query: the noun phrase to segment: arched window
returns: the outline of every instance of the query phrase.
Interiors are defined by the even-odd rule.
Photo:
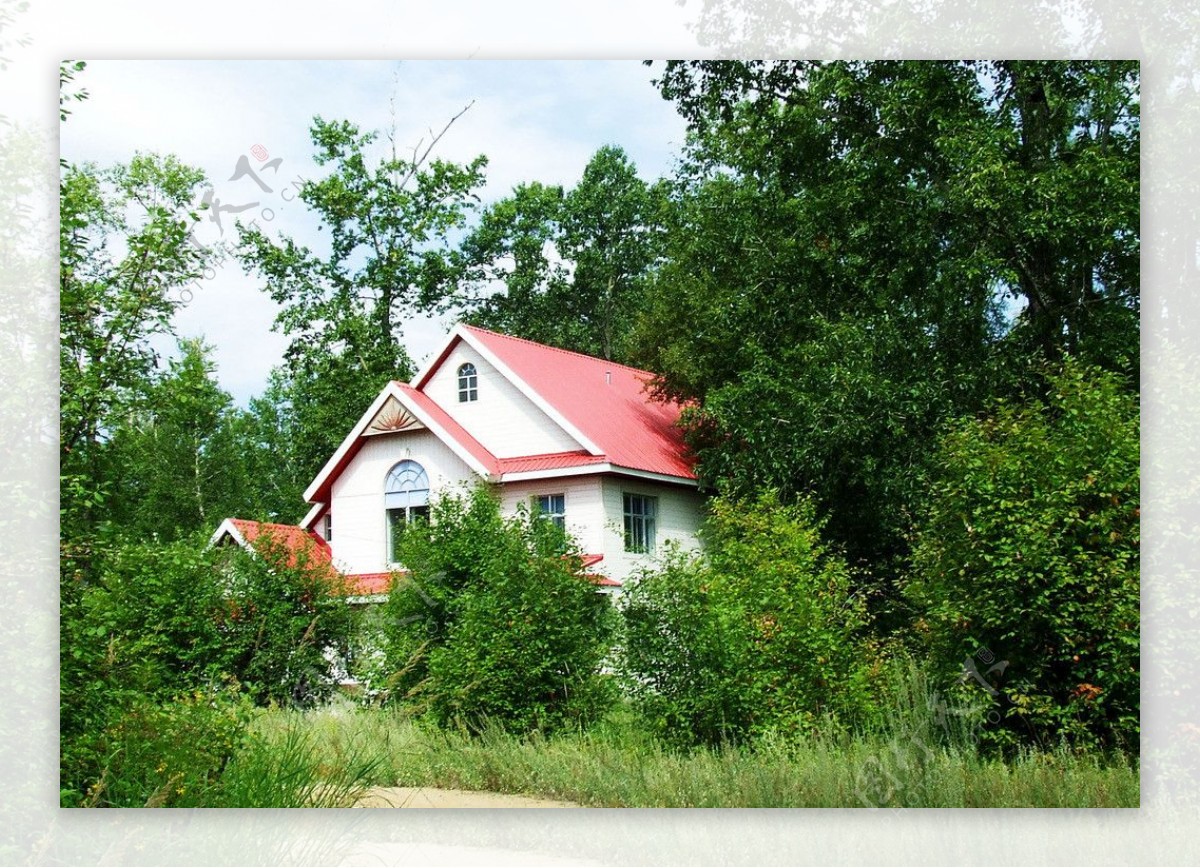
[[[427,473],[416,461],[406,460],[395,464],[387,475],[385,482],[385,504],[387,531],[387,557],[389,562],[397,562],[398,543],[405,528],[416,519],[428,521],[429,509],[429,485]]]
[[[458,396],[460,402],[469,402],[476,401],[478,397],[478,378],[475,366],[470,363],[465,363],[458,368]]]

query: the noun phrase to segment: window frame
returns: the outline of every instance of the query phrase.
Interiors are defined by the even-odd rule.
[[[478,371],[475,365],[469,361],[461,364],[457,369],[458,399],[459,403],[477,402],[478,398]]]
[[[565,492],[556,492],[545,494],[535,494],[531,496],[532,504],[535,515],[538,519],[548,520],[555,524],[560,530],[566,531],[566,501]],[[542,501],[547,500],[552,508],[554,499],[559,499],[560,507],[558,511],[543,506]]]
[[[421,517],[428,521],[430,510],[429,500],[430,490],[428,473],[419,462],[406,458],[392,465],[385,476],[384,487],[384,521],[386,563],[399,564],[395,550],[399,537],[397,530],[402,534],[404,528],[412,524],[414,518]]]
[[[657,534],[658,496],[634,492],[622,491],[623,520],[623,535],[624,551],[629,554],[652,555],[656,552]],[[640,502],[640,511],[633,509],[635,501]]]

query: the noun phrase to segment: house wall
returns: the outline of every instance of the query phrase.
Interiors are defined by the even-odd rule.
[[[697,551],[700,547],[697,534],[703,519],[703,497],[693,488],[632,478],[611,476],[603,478],[601,487],[604,515],[601,552],[605,559],[595,568],[609,577],[624,581],[641,569],[655,564],[668,542],[675,541],[684,551]],[[657,497],[656,540],[655,552],[648,554],[626,553],[624,545],[624,493]]]
[[[605,518],[601,476],[573,476],[556,479],[539,480],[505,483],[501,493],[502,510],[507,515],[515,514],[519,504],[531,505],[532,498],[539,495],[564,494],[566,531],[575,538],[585,554],[602,554]],[[595,569],[603,573],[604,562]]]
[[[581,446],[465,342],[459,341],[422,390],[457,421],[493,454],[500,458],[578,450]],[[478,400],[470,402],[460,402],[458,398],[458,369],[465,361],[475,365],[478,378]]]
[[[386,559],[386,520],[384,504],[384,488],[386,475],[393,465],[404,459],[411,459],[422,465],[429,477],[431,496],[462,485],[473,485],[479,478],[465,463],[428,430],[369,436],[355,457],[333,483],[331,508],[334,531],[331,547],[335,565],[344,572],[353,573],[383,572],[389,568]]]

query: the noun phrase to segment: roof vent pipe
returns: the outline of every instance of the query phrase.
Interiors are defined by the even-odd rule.
[[[611,385],[612,380],[611,379],[611,371],[605,371],[606,384]]]

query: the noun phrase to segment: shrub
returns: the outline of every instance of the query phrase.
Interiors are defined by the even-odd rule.
[[[783,505],[772,491],[754,500],[715,498],[703,534],[707,549],[702,560],[672,555],[661,568],[641,575],[628,589],[623,608],[625,635],[622,659],[627,682],[639,710],[656,729],[675,741],[712,743],[776,733],[789,736],[805,731],[836,729],[864,718],[870,711],[869,676],[876,663],[876,653],[864,637],[868,619],[863,601],[853,593],[850,572],[843,559],[821,542],[820,525],[811,501]]]
[[[217,668],[239,679],[256,702],[308,706],[328,698],[337,685],[330,658],[346,655],[356,623],[356,612],[346,603],[343,579],[324,562],[288,548],[268,533],[256,538],[254,555],[237,549],[225,554],[221,569],[223,592],[220,606],[214,614],[220,638]]]
[[[995,695],[1001,724],[985,733],[990,742],[1006,745],[1029,740],[1052,744],[1064,738],[1077,745],[1100,745],[1137,751],[1139,675],[1139,489],[1138,403],[1115,376],[1068,361],[1048,378],[1048,394],[1016,404],[998,403],[986,418],[959,420],[941,439],[928,505],[916,536],[908,597],[921,613],[916,634],[925,640],[940,678],[972,672],[961,689]]]
[[[400,557],[411,573],[393,587],[385,612],[386,655],[391,675],[388,686],[391,698],[408,698],[442,725],[459,722],[476,729],[486,718],[512,732],[545,731],[591,723],[607,706],[611,698],[600,668],[609,646],[613,615],[609,602],[580,572],[580,560],[558,528],[523,511],[513,518],[502,518],[496,499],[481,487],[465,497],[446,496],[433,505],[430,524],[409,527],[400,543]]]
[[[61,574],[60,639],[60,782],[63,804],[78,804],[103,779],[105,790],[122,804],[136,804],[141,784],[158,779],[140,770],[140,751],[158,751],[183,732],[207,733],[209,725],[199,699],[179,700],[198,691],[206,703],[221,705],[230,689],[259,703],[308,703],[329,693],[334,685],[326,649],[344,646],[353,616],[328,569],[289,555],[269,541],[260,542],[257,558],[239,550],[211,551],[196,539],[167,544],[144,542],[64,546]],[[196,757],[180,761],[188,769],[221,765]],[[117,780],[128,782],[128,792],[120,791]],[[133,740],[138,733],[145,745],[137,747]],[[204,750],[200,742],[187,749]]]
[[[75,744],[76,752],[96,758],[87,769],[90,773],[80,781],[80,790],[64,790],[61,795],[62,806],[111,807],[179,807],[202,806],[210,802],[219,790],[226,764],[244,743],[250,716],[250,705],[235,693],[223,690],[214,692],[197,691],[166,701],[135,695],[124,705],[111,707],[111,721],[98,733],[85,735]]]

